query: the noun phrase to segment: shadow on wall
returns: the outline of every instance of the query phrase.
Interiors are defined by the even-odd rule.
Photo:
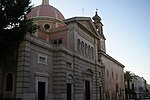
[[[5,99],[1,97],[0,96],[0,100],[22,100],[18,98],[17,99],[15,98],[5,98]]]

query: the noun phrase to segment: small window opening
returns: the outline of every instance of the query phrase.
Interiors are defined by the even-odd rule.
[[[46,30],[50,29],[50,25],[49,24],[45,24],[44,27]]]
[[[62,44],[62,39],[59,39],[58,42],[58,44]]]

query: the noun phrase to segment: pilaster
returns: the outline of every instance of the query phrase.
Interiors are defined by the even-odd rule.
[[[53,91],[55,95],[54,94],[54,99],[57,100],[62,99],[66,99],[66,92],[65,94],[66,88],[66,73],[65,64],[62,64],[65,62],[59,61],[57,62],[55,62],[54,66],[56,67],[53,69],[54,73],[53,78]]]
[[[16,98],[21,98],[25,97],[23,95],[29,92],[26,91],[29,89],[30,75],[30,54],[31,56],[30,42],[24,41],[22,43],[21,41],[18,52],[18,57],[17,61],[18,59],[17,69],[16,84]]]
[[[1,99],[2,91],[2,65],[0,63],[0,97]]]

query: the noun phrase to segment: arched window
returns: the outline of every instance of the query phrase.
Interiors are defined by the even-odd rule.
[[[132,90],[134,90],[134,83],[132,83]]]
[[[57,40],[55,40],[54,39],[53,44],[57,45]]]
[[[118,74],[116,72],[116,80],[118,80]]]
[[[79,53],[80,51],[80,39],[78,39],[77,44],[77,49]]]
[[[102,72],[99,72],[99,76],[101,79],[102,75]]]
[[[107,77],[109,77],[109,70],[107,68]]]
[[[90,45],[88,45],[88,55],[90,59],[90,53],[91,53],[90,49]]]
[[[91,85],[94,73],[93,70],[89,69],[87,69],[84,73],[84,80],[85,78],[84,83],[84,90],[85,94],[84,97],[85,95],[85,100],[91,100],[92,95],[91,90],[92,90],[91,86],[92,88],[92,83]]]
[[[38,28],[38,26],[39,28],[38,23],[34,22],[36,23],[33,23],[34,28],[33,26],[34,29],[32,30],[35,30],[32,34],[32,35],[37,36],[38,36]],[[37,28],[37,29],[36,29],[36,28]]]
[[[73,87],[74,79],[73,75],[69,74],[68,76],[67,74],[67,100],[72,100],[73,98]]]
[[[81,51],[84,56],[84,42],[82,40],[81,47]]]
[[[87,54],[87,43],[85,43],[85,54],[87,57],[88,52]]]
[[[8,73],[6,77],[6,91],[12,91],[13,89],[13,75],[10,73]]]
[[[112,70],[112,79],[114,79],[114,72]]]
[[[116,85],[116,92],[119,92],[119,86],[117,82]]]
[[[58,39],[58,44],[62,44],[62,39]]]
[[[93,47],[91,47],[91,51],[92,59],[94,59],[94,51]]]

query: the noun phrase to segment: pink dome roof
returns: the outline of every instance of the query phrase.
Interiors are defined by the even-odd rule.
[[[57,9],[54,7],[50,5],[42,5],[44,4],[40,5],[36,7],[35,6],[27,16],[29,18],[44,17],[52,18],[60,20],[64,20],[65,19],[61,12]]]

